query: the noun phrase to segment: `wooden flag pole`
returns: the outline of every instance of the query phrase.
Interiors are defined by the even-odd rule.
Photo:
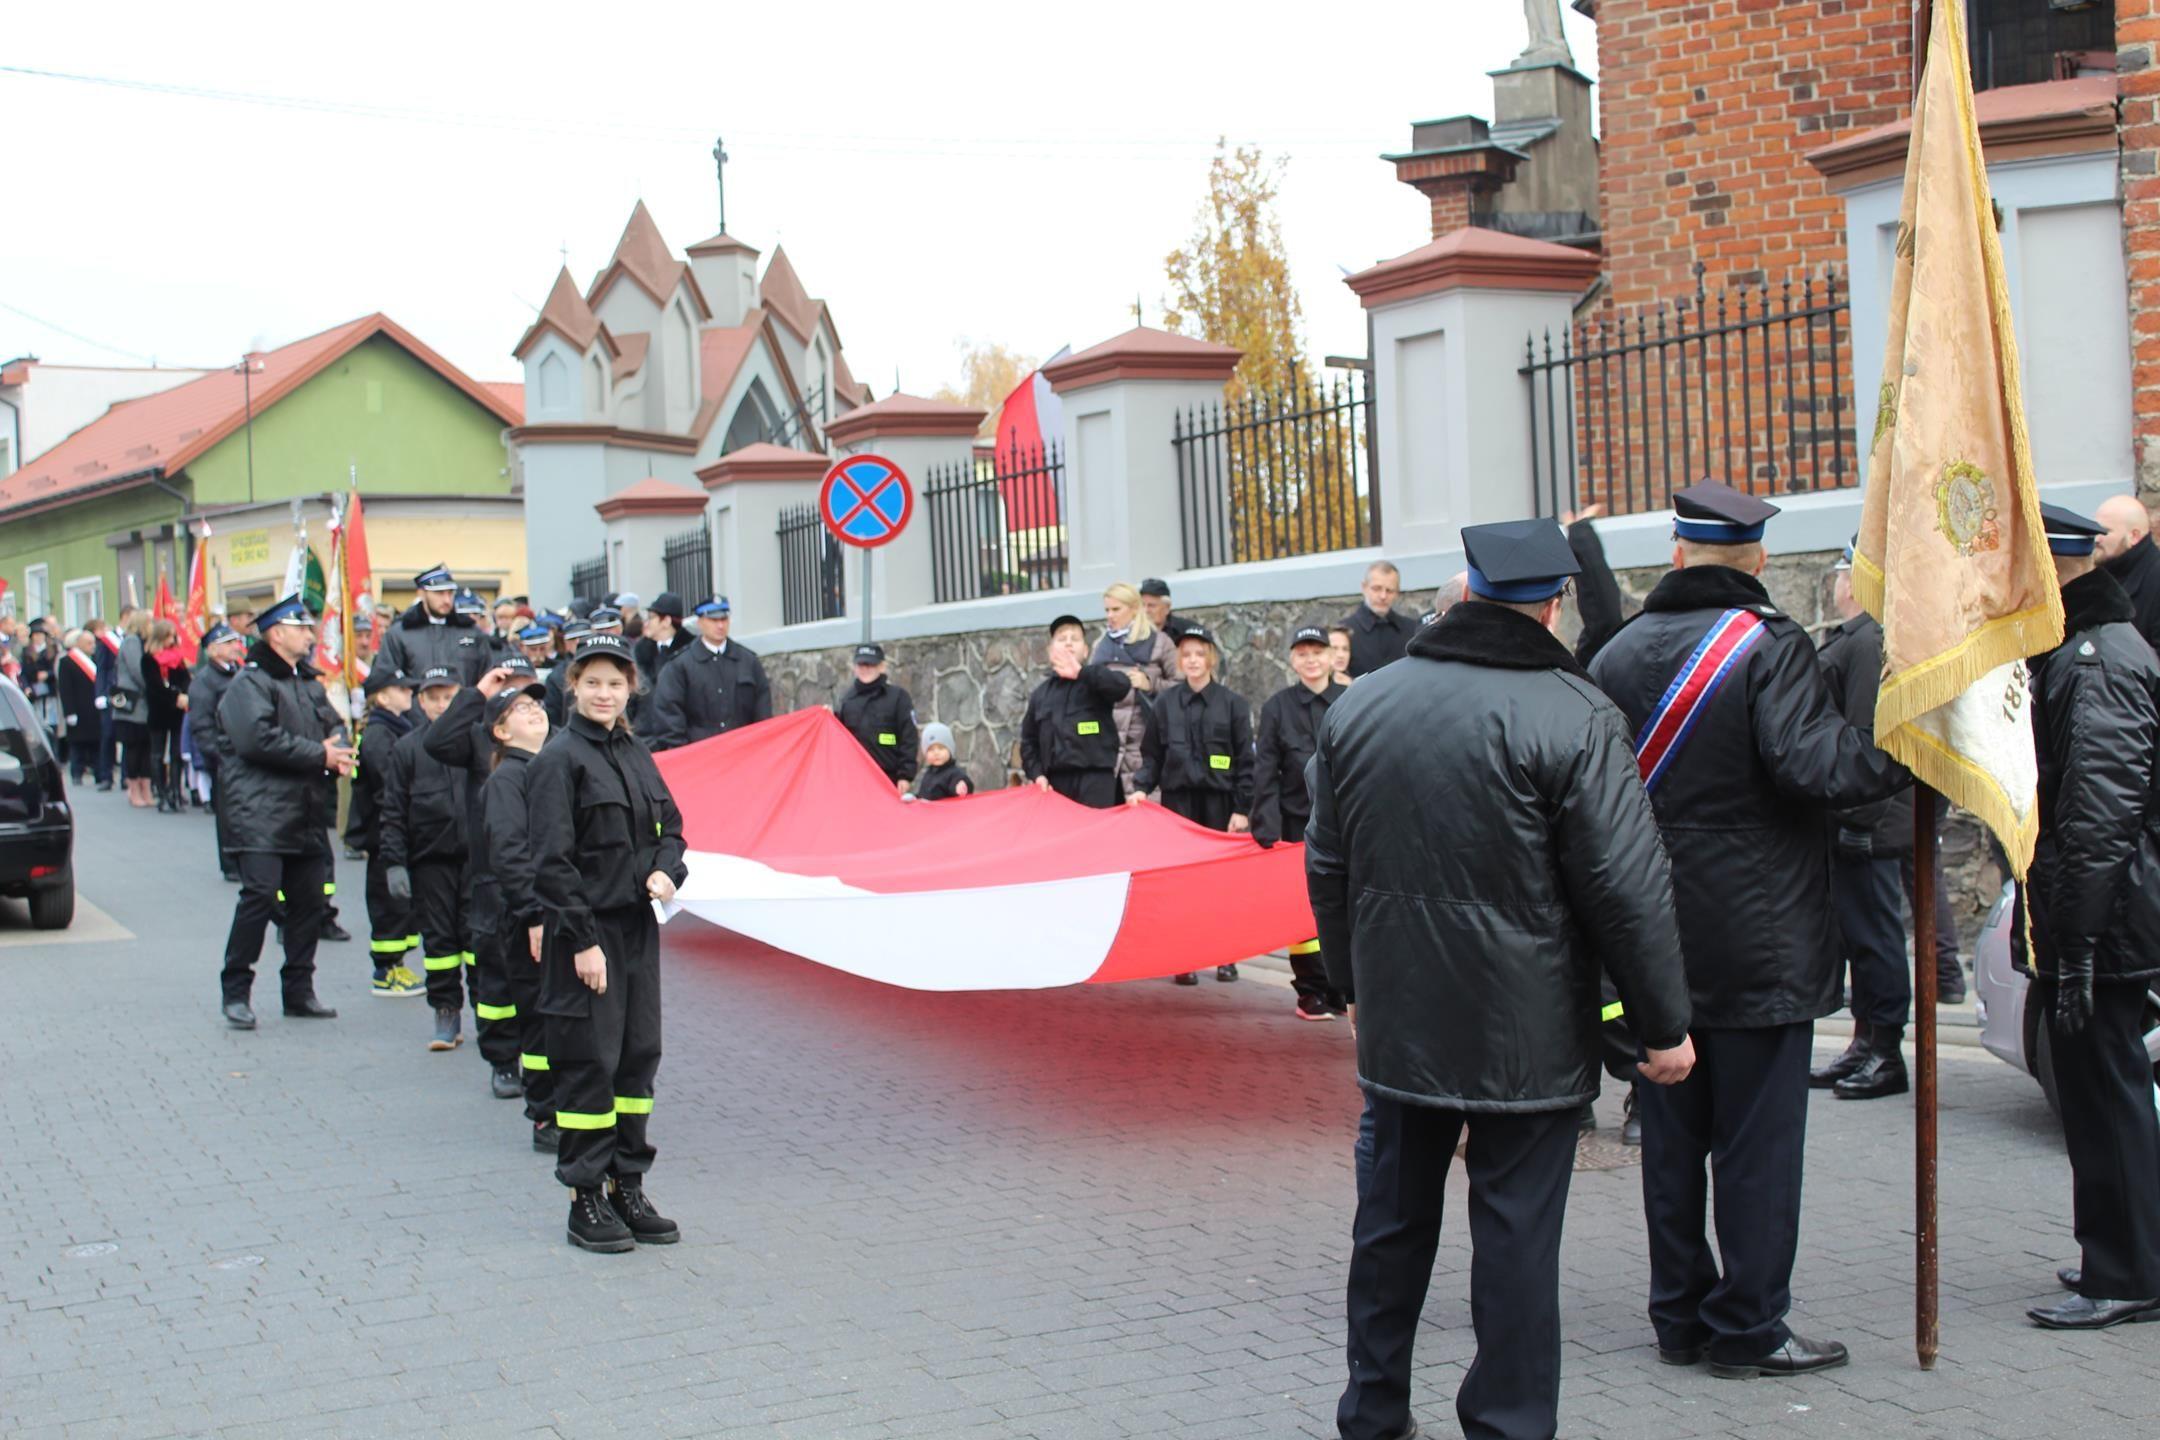
[[[1923,1371],[1934,1369],[1939,1353],[1939,1286],[1937,1077],[1936,858],[1936,798],[1932,789],[1914,781],[1913,917],[1914,921],[1915,1118],[1915,1339],[1918,1364]],[[1932,0],[1914,0],[1912,98],[1917,103],[1932,31]]]

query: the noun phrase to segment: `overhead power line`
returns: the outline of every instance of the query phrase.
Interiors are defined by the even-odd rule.
[[[53,332],[94,348],[133,359],[152,366],[156,364],[155,358],[95,340],[32,314],[4,301],[0,301],[0,308]]]

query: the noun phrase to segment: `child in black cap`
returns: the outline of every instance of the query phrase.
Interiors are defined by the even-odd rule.
[[[882,647],[868,642],[856,648],[853,662],[854,684],[835,709],[838,716],[903,797],[909,793],[918,769],[918,732],[912,699],[906,690],[891,683]]]
[[[1064,614],[1049,626],[1048,659],[1052,673],[1032,692],[1019,732],[1023,771],[1029,782],[1093,808],[1115,809],[1122,799],[1115,771],[1118,749],[1114,707],[1132,688],[1130,678],[1111,666],[1086,664],[1087,644],[1084,627],[1077,617]]]
[[[364,890],[369,922],[374,994],[388,999],[421,995],[421,980],[406,964],[420,942],[413,920],[411,901],[391,895],[382,832],[393,748],[412,729],[413,679],[393,664],[379,662],[370,669],[363,688],[369,705],[359,739],[345,838],[347,845],[367,854]]]

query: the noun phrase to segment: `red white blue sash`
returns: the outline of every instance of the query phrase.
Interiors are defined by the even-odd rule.
[[[1744,609],[1727,610],[1710,628],[1650,714],[1637,739],[1635,749],[1646,790],[1654,789],[1715,694],[1746,652],[1758,641],[1767,626],[1759,616]]]

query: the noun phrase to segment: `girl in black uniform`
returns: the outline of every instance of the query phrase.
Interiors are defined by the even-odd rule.
[[[636,1243],[667,1244],[680,1239],[677,1225],[657,1213],[641,1187],[656,1153],[646,1136],[662,1039],[657,921],[650,901],[669,901],[686,875],[680,813],[647,749],[631,734],[625,717],[637,682],[631,650],[619,635],[591,635],[564,666],[569,716],[567,727],[530,762],[527,787],[535,894],[545,918],[539,996],[560,1136],[556,1177],[575,1192],[567,1225],[570,1243],[588,1250],[621,1253]]]
[[[1165,808],[1207,828],[1234,833],[1248,832],[1254,785],[1253,740],[1249,703],[1214,679],[1218,650],[1210,633],[1194,625],[1177,636],[1178,663],[1183,682],[1166,689],[1148,712],[1141,763],[1128,803],[1141,804],[1153,790]],[[1239,978],[1235,964],[1217,966],[1216,980],[1228,982]],[[1197,976],[1189,972],[1175,977],[1179,984],[1196,984]]]
[[[486,729],[493,746],[492,771],[482,788],[485,850],[501,905],[495,948],[506,965],[511,1023],[519,1043],[517,1065],[535,1149],[556,1154],[560,1135],[554,1119],[552,1075],[539,1010],[543,915],[534,891],[534,862],[529,823],[528,782],[531,762],[547,741],[550,729],[540,684],[530,683],[497,693],[487,704]]]

